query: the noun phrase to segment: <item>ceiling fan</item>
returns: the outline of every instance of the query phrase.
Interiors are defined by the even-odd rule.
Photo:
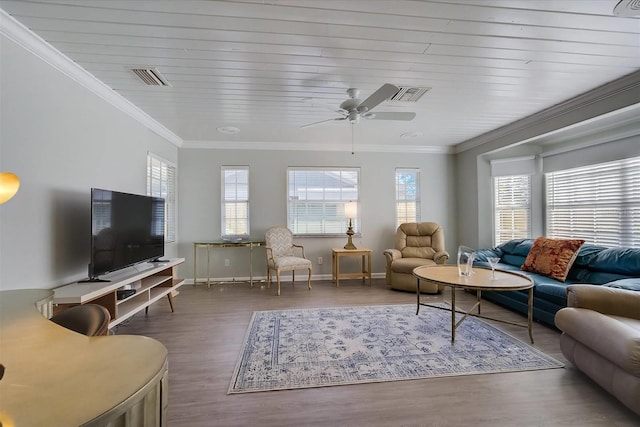
[[[340,104],[340,108],[336,111],[342,116],[336,118],[319,121],[301,126],[301,128],[306,128],[333,121],[347,120],[352,124],[358,123],[361,117],[372,120],[394,120],[409,121],[414,119],[416,115],[414,112],[370,112],[374,108],[397,93],[400,89],[394,85],[387,83],[378,89],[362,102],[358,97],[360,92],[358,88],[350,88],[346,91],[350,98]]]

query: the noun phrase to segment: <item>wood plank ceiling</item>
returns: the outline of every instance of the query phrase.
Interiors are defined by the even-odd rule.
[[[449,147],[544,109],[640,69],[640,19],[616,17],[612,12],[617,0],[460,0],[442,1],[374,0],[291,0],[199,1],[177,0],[155,1],[121,0],[55,1],[1,1],[1,8],[74,61],[190,144],[242,147],[275,146],[306,149],[352,144],[352,135],[360,145],[375,146]],[[351,86],[360,89],[362,100],[386,82],[401,86],[431,88],[418,102],[386,101],[375,110],[417,113],[413,121],[362,120],[352,128],[347,121],[334,121],[301,130],[301,125],[342,116],[336,112]],[[169,87],[147,87],[130,69],[138,67],[156,69],[170,83]],[[241,132],[232,135],[219,132],[220,127],[237,127]]]

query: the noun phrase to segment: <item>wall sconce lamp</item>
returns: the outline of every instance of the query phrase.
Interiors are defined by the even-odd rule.
[[[357,218],[357,202],[350,201],[350,202],[345,203],[344,208],[345,213],[345,217],[349,219],[349,225],[346,233],[348,236],[348,241],[344,248],[344,249],[353,250],[358,248],[353,244],[352,240],[352,236],[355,234],[352,225],[352,220]]]
[[[0,204],[4,203],[11,199],[17,192],[20,185],[20,181],[17,175],[10,172],[2,172],[0,175]]]

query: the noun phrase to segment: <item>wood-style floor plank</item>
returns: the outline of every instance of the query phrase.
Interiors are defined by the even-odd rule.
[[[168,302],[164,300],[151,306],[148,315],[141,313],[116,329],[116,334],[136,334],[150,336],[162,342],[169,349],[169,426],[488,426],[640,426],[640,419],[564,359],[559,348],[559,331],[540,324],[534,324],[535,347],[566,363],[566,368],[523,372],[462,376],[293,390],[227,395],[230,380],[253,311],[311,307],[415,303],[415,294],[390,290],[381,279],[375,279],[372,287],[364,286],[360,280],[344,280],[337,289],[328,281],[312,282],[313,289],[309,292],[303,282],[296,282],[295,288],[283,283],[281,297],[275,296],[275,288],[239,283],[211,286],[183,286],[175,301],[175,313],[171,313]],[[483,314],[502,317],[514,321],[523,321],[524,317],[489,302],[483,302]],[[527,329],[495,322],[490,323],[528,343]],[[457,295],[459,304],[472,302],[473,296],[460,291]],[[441,301],[444,295],[426,296],[422,300]]]

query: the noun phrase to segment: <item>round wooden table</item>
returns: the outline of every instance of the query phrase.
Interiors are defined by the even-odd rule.
[[[439,265],[435,266],[422,266],[414,269],[413,274],[417,280],[417,315],[421,305],[446,310],[450,309],[420,302],[420,281],[425,280],[436,284],[450,287],[451,291],[452,341],[454,343],[456,328],[469,316],[479,317],[500,322],[528,328],[529,336],[532,344],[534,342],[532,332],[533,300],[533,281],[524,275],[514,272],[495,269],[495,278],[490,269],[482,267],[473,267],[471,276],[460,276],[456,265]],[[517,290],[528,290],[528,320],[526,324],[518,323],[481,315],[481,291],[515,291]],[[469,311],[456,310],[455,292],[457,288],[476,291],[477,302]],[[456,322],[456,312],[464,314],[462,318]],[[477,314],[472,312],[477,308]]]

